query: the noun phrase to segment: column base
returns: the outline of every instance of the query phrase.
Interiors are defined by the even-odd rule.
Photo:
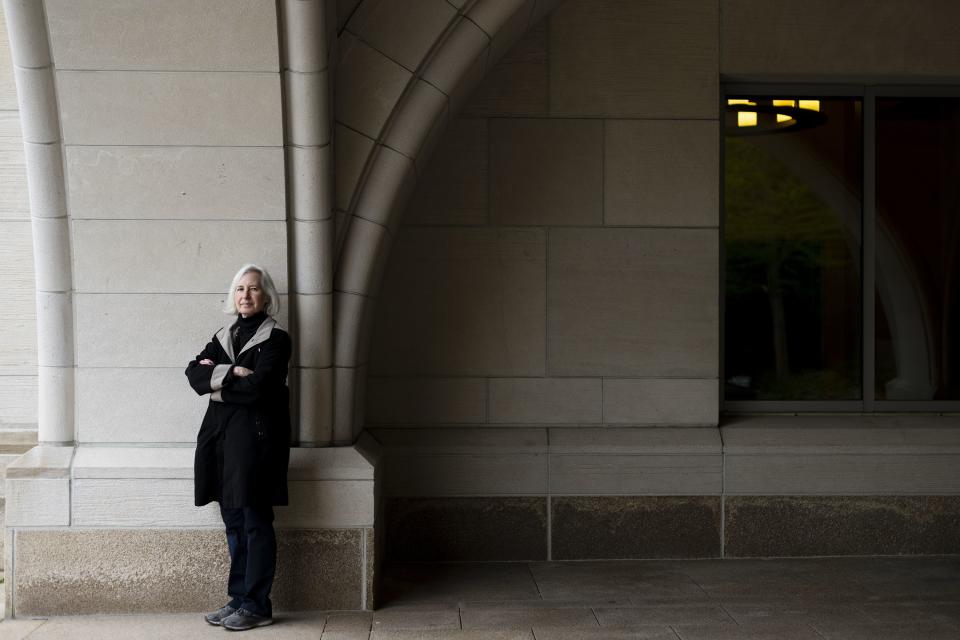
[[[225,604],[229,556],[216,504],[193,508],[192,471],[193,449],[185,447],[35,447],[8,468],[7,554],[7,617],[62,616],[66,602],[72,614],[206,611]],[[276,610],[369,610],[374,607],[380,563],[377,545],[380,447],[367,435],[353,447],[292,449],[289,477],[290,506],[277,508],[278,566],[272,599]]]
[[[229,556],[223,532],[215,529],[42,529],[22,528],[12,529],[14,575],[10,575],[16,617],[64,615],[66,603],[70,614],[143,613],[150,611],[185,612],[216,610],[226,603],[226,581],[229,569]],[[375,576],[367,574],[366,540],[373,527],[333,529],[278,529],[278,566],[272,597],[276,611],[315,610],[361,610],[371,608],[366,601]]]

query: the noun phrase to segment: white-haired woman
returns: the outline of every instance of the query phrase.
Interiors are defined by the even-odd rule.
[[[224,311],[237,317],[231,326],[220,329],[199,355],[189,363],[185,372],[193,389],[200,395],[210,394],[210,401],[198,435],[195,459],[195,505],[201,506],[218,501],[224,522],[231,561],[228,583],[229,602],[222,609],[204,616],[207,622],[233,630],[244,630],[273,623],[270,595],[276,566],[276,540],[273,524],[273,506],[287,504],[287,471],[289,456],[290,424],[287,373],[292,341],[272,316],[279,310],[279,296],[267,271],[249,263],[236,272],[227,295]]]

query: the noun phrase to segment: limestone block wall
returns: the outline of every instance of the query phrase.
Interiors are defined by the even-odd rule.
[[[718,314],[718,12],[715,3],[590,3],[569,1],[536,27],[501,61],[448,130],[407,209],[386,272],[372,340],[367,425],[498,425],[503,426],[706,425],[717,424]]]
[[[653,2],[567,0],[508,52],[453,120],[424,169],[396,237],[377,304],[369,366],[365,424],[384,445],[388,555],[410,559],[515,559],[804,554],[797,546],[761,543],[758,524],[781,508],[792,514],[782,529],[820,530],[820,515],[853,506],[865,518],[822,547],[855,553],[859,527],[899,501],[864,499],[863,491],[911,495],[910,510],[925,522],[956,510],[956,501],[916,502],[924,495],[955,492],[956,474],[934,475],[923,486],[881,478],[851,440],[849,458],[825,457],[824,432],[814,430],[813,447],[766,449],[756,458],[737,457],[743,449],[725,447],[719,431],[720,81],[948,81],[959,76],[954,42],[932,16],[956,14],[955,6],[933,1],[916,17],[916,5],[893,1],[835,6],[824,1],[798,7],[748,0]],[[794,490],[802,499],[764,496],[774,471],[815,466],[824,482]],[[892,25],[906,23],[931,36],[924,50]],[[825,507],[805,499],[811,495],[861,494]],[[882,447],[883,461],[914,465],[904,450]],[[845,462],[856,461],[855,479],[840,480]],[[947,422],[938,421],[936,436],[952,442]],[[898,548],[935,548],[926,540]],[[806,472],[785,471],[788,477],[808,477]],[[842,429],[843,418],[825,428]]]
[[[183,383],[183,364],[226,319],[218,310],[233,272],[242,262],[258,262],[271,271],[282,294],[287,292],[286,211],[276,3],[250,0],[239,3],[139,2],[53,2],[45,3],[59,101],[73,248],[76,319],[76,441],[81,442],[192,442],[205,400],[196,398]],[[119,388],[126,389],[124,403],[110,399]]]
[[[448,131],[410,204],[387,271],[373,339],[368,415],[369,425],[707,425],[717,423],[718,232],[717,11],[710,3],[580,3],[570,1],[530,32],[499,64]],[[588,105],[575,103],[580,94],[593,97]],[[625,37],[606,39],[612,29]],[[635,36],[638,29],[657,38]]]
[[[371,342],[366,423],[387,450],[385,481],[388,555],[410,558],[530,559],[583,557],[584,539],[602,537],[613,516],[633,530],[647,529],[651,540],[671,540],[665,529],[679,522],[690,534],[671,549],[654,542],[661,555],[720,555],[720,441],[715,429],[718,419],[719,249],[718,6],[710,2],[568,2],[530,30],[495,66],[443,137],[407,208],[386,269]],[[458,536],[426,541],[440,528],[438,518],[457,523]],[[513,544],[495,535],[496,528],[518,532]],[[507,523],[482,515],[503,513]]]
[[[860,0],[839,3],[817,0],[801,4],[767,3],[757,0],[721,0],[723,49],[720,70],[725,76],[755,79],[789,78],[861,82],[867,80],[891,83],[955,82],[960,70],[960,46],[951,33],[951,26],[960,15],[960,7],[948,0],[927,0],[917,3],[906,0]]]

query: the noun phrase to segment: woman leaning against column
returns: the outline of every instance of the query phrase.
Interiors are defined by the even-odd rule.
[[[200,395],[210,394],[210,401],[198,434],[195,461],[195,505],[201,506],[218,501],[225,528],[231,561],[227,592],[230,599],[224,607],[205,616],[206,622],[233,630],[244,630],[273,623],[270,595],[276,566],[276,542],[273,507],[287,504],[287,471],[289,456],[290,424],[287,372],[292,340],[273,317],[279,309],[279,296],[268,273],[262,268],[248,263],[234,275],[223,311],[237,317],[231,326],[220,329],[197,357],[189,363],[185,372],[193,389]]]

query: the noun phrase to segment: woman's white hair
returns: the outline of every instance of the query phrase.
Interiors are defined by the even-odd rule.
[[[234,315],[238,313],[234,299],[234,293],[242,277],[249,272],[255,272],[259,274],[261,287],[266,299],[263,311],[272,317],[280,312],[280,298],[272,279],[265,269],[255,264],[249,263],[241,267],[234,276],[228,289],[223,309],[224,313]]]

